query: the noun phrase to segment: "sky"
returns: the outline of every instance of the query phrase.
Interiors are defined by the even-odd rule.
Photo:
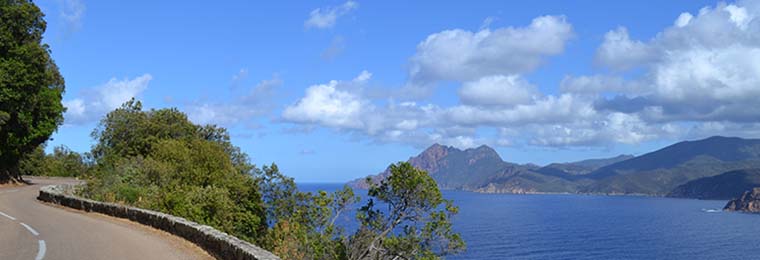
[[[77,152],[88,152],[94,142],[90,134],[104,115],[134,96],[147,108],[177,107],[198,124],[215,124],[229,129],[233,143],[244,149],[256,165],[277,163],[281,171],[301,182],[340,182],[380,172],[391,163],[408,159],[436,142],[464,149],[485,145],[495,148],[506,162],[543,164],[629,154],[640,155],[680,141],[719,135],[760,138],[760,38],[760,1],[527,1],[222,1],[213,3],[197,1],[114,1],[52,0],[36,2],[46,15],[48,26],[44,41],[51,46],[52,54],[66,81],[64,123],[52,137],[47,150],[62,144]]]

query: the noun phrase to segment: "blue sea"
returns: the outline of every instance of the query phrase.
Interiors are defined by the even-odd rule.
[[[461,233],[467,245],[465,253],[446,257],[446,259],[703,259],[760,259],[760,215],[724,212],[720,211],[727,201],[700,200],[626,196],[484,194],[459,191],[444,191],[444,196],[459,206],[460,212],[453,220],[455,230]],[[299,184],[300,190],[311,191],[322,190],[333,191],[343,184]],[[350,213],[342,218],[349,228],[356,225]],[[360,196],[364,192],[358,189]]]

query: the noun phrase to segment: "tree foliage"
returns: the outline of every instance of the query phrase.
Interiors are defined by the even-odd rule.
[[[401,162],[390,166],[390,175],[379,184],[372,184],[368,193],[371,198],[358,212],[357,217],[361,223],[360,228],[350,241],[350,259],[436,259],[441,256],[459,252],[464,250],[465,245],[459,234],[452,230],[451,216],[458,212],[458,208],[453,205],[452,201],[443,199],[442,195],[435,181],[424,171],[414,168],[409,162]]]
[[[133,99],[106,115],[92,134],[98,142],[93,149],[94,166],[83,195],[99,200],[119,202],[156,210],[187,218],[200,223],[210,225],[241,238],[251,241],[263,235],[266,229],[265,215],[257,182],[251,175],[254,167],[248,164],[247,156],[231,144],[226,130],[213,126],[198,126],[189,121],[185,114],[175,109],[164,109],[143,111],[141,103]]]
[[[11,178],[19,179],[19,163],[22,158],[36,149],[40,144],[44,143],[63,121],[64,108],[61,102],[65,82],[51,56],[49,46],[41,43],[46,24],[43,13],[30,0],[1,0],[0,5],[0,183]]]
[[[346,213],[353,204],[359,202],[359,198],[350,187],[344,186],[341,190],[331,193],[321,191],[315,194],[298,191],[293,179],[280,173],[275,164],[263,167],[260,175],[265,205],[267,205],[267,218],[271,227],[267,237],[262,242],[265,247],[284,259],[347,259],[346,245],[348,240],[344,229],[336,222],[342,214]]]

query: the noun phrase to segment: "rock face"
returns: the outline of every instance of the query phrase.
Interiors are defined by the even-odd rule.
[[[760,188],[755,188],[751,191],[747,191],[739,198],[729,201],[724,208],[725,211],[740,211],[745,212],[760,213]]]

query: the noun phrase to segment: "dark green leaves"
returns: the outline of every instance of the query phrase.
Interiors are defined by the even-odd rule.
[[[18,178],[19,170],[19,162],[22,158],[48,139],[63,121],[64,108],[61,102],[64,86],[64,81],[50,55],[49,46],[40,42],[46,27],[42,12],[31,1],[19,0],[0,1],[0,182],[13,177]]]

